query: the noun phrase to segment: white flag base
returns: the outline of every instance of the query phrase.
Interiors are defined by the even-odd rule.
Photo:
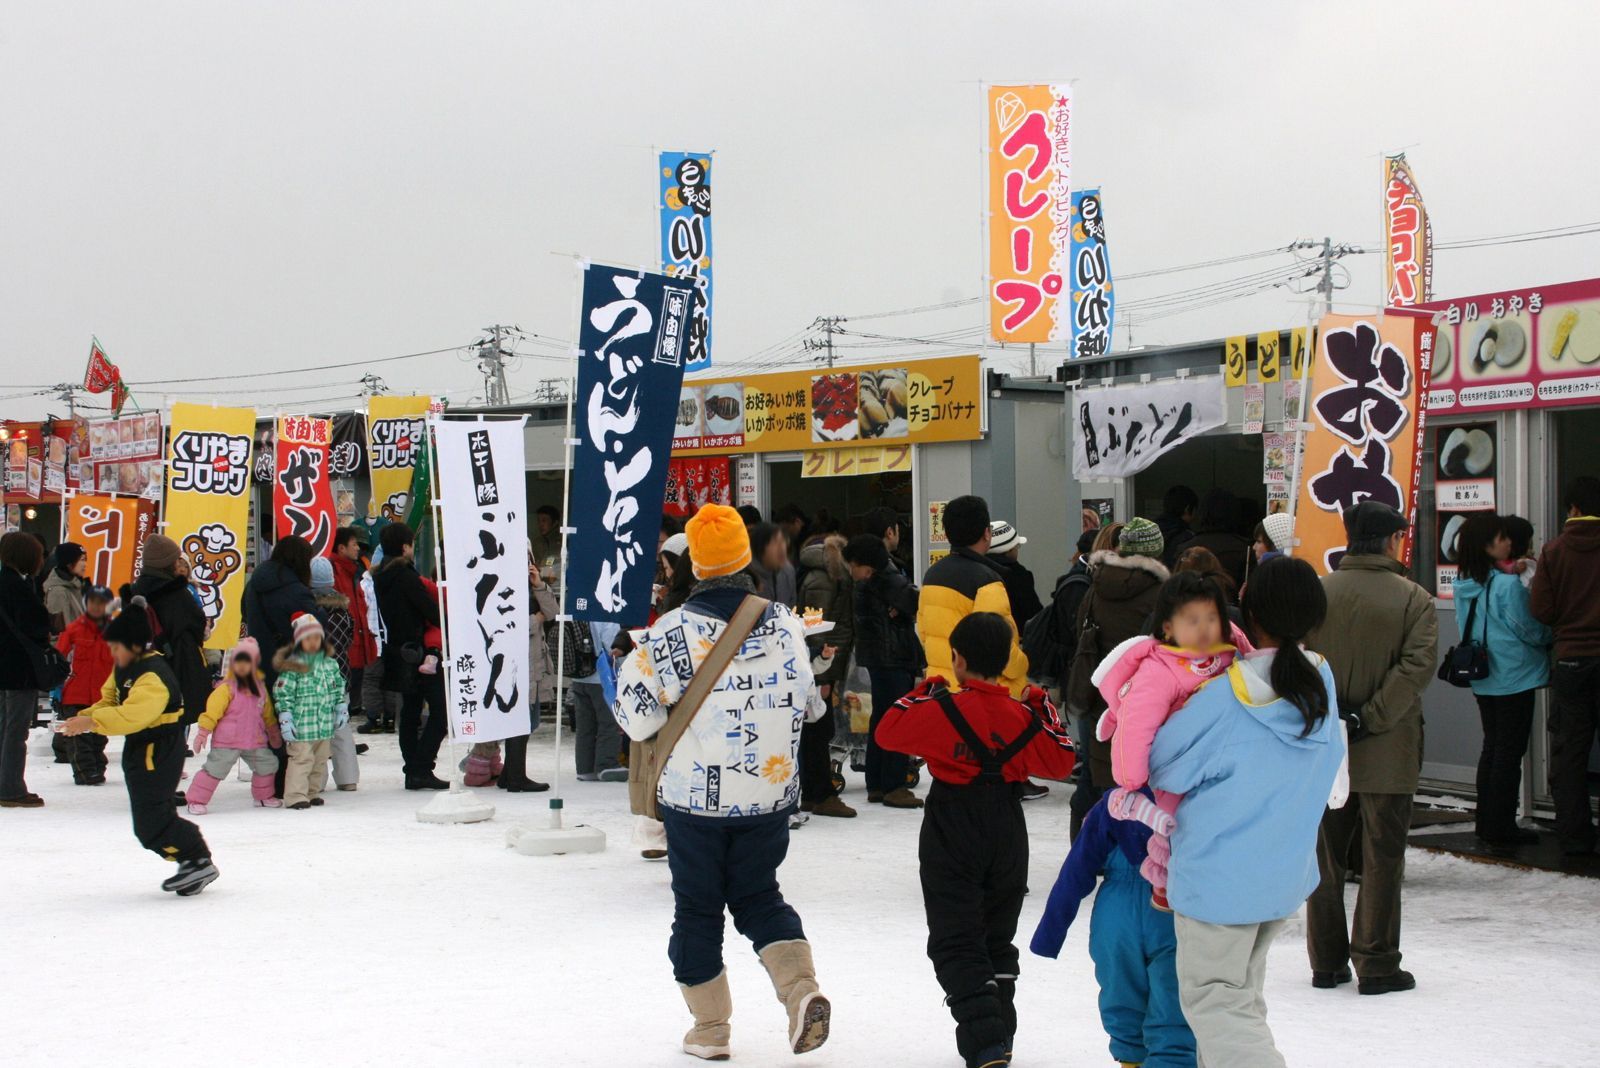
[[[568,828],[562,825],[562,799],[556,798],[551,800],[550,819],[545,826],[524,825],[508,828],[506,845],[523,855],[542,856],[603,852],[606,847],[606,834],[597,827],[582,825]]]
[[[481,800],[475,792],[453,786],[451,790],[436,793],[432,799],[417,812],[417,818],[420,822],[436,824],[458,824],[480,822],[492,819],[495,814],[495,806]]]

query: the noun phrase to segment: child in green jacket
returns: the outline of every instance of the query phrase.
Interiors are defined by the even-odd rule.
[[[348,701],[344,676],[337,662],[324,650],[324,630],[314,615],[302,612],[291,618],[293,644],[276,653],[273,664],[278,673],[274,695],[276,714],[288,755],[283,802],[287,808],[301,810],[324,804],[319,795],[325,785],[333,735],[348,720]]]

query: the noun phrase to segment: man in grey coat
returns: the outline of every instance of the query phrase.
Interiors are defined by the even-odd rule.
[[[1413,989],[1415,977],[1400,968],[1401,896],[1407,833],[1421,766],[1423,731],[1421,695],[1433,676],[1437,657],[1437,624],[1431,595],[1407,577],[1404,559],[1408,522],[1395,508],[1365,500],[1343,513],[1349,546],[1336,571],[1323,579],[1329,607],[1324,624],[1307,643],[1327,658],[1335,679],[1340,713],[1349,735],[1350,797],[1343,808],[1326,811],[1319,833],[1318,854],[1321,882],[1307,902],[1307,938],[1314,986],[1327,989],[1350,981],[1353,962],[1361,994],[1379,994]],[[1359,834],[1363,869],[1352,931],[1347,925],[1344,897],[1345,859]]]

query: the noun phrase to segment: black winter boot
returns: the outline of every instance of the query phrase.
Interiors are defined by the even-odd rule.
[[[991,981],[974,993],[946,1000],[956,1024],[956,1039],[958,1051],[968,1068],[1004,1068],[1008,1063],[1006,1025],[997,984]]]
[[[1015,977],[996,977],[997,990],[1006,1037],[1004,1045],[1006,1063],[1011,1063],[1013,1055],[1015,1037],[1018,1025],[1015,1003],[1016,981]]]
[[[209,855],[180,862],[176,873],[164,881],[160,886],[164,891],[173,892],[180,896],[192,896],[199,893],[219,876],[219,872]]]

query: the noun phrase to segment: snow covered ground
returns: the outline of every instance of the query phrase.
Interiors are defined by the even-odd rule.
[[[246,783],[224,782],[203,825],[223,874],[201,897],[181,901],[156,889],[169,870],[133,841],[116,763],[107,787],[75,788],[38,731],[28,776],[46,809],[0,811],[0,839],[9,858],[0,871],[0,941],[11,988],[2,1064],[158,1064],[202,1058],[241,1066],[315,1060],[344,1065],[469,1063],[590,1066],[685,1066],[676,1045],[688,1021],[663,953],[672,908],[665,865],[644,863],[632,846],[623,784],[570,784],[567,820],[601,826],[611,843],[603,855],[532,859],[503,847],[513,821],[544,818],[547,796],[485,791],[500,810],[493,822],[457,827],[420,825],[413,814],[427,796],[402,792],[394,737],[376,738],[358,793],[329,793],[326,807],[305,812],[251,809]],[[1489,866],[1413,851],[1406,897],[1405,964],[1419,975],[1418,992],[1375,998],[1312,990],[1298,922],[1273,951],[1267,990],[1274,1028],[1290,1065],[1337,1068],[1383,1064],[1564,1066],[1600,1064],[1600,1023],[1591,998],[1600,970],[1600,882]],[[863,809],[856,821],[815,821],[795,834],[782,882],[815,945],[821,980],[835,1007],[833,1039],[805,1065],[956,1066],[950,1025],[926,959],[915,855],[918,814],[865,807],[858,776],[846,797]],[[1018,1065],[1105,1066],[1111,1063],[1096,1012],[1085,910],[1058,962],[1024,956]],[[781,1011],[755,958],[729,925],[729,965],[735,996],[735,1064],[778,1065],[795,1060],[783,1049]],[[1019,937],[1025,943],[1066,846],[1067,798],[1060,792],[1028,808],[1033,841],[1033,888]],[[533,745],[538,777],[551,773],[553,732],[547,727]]]

